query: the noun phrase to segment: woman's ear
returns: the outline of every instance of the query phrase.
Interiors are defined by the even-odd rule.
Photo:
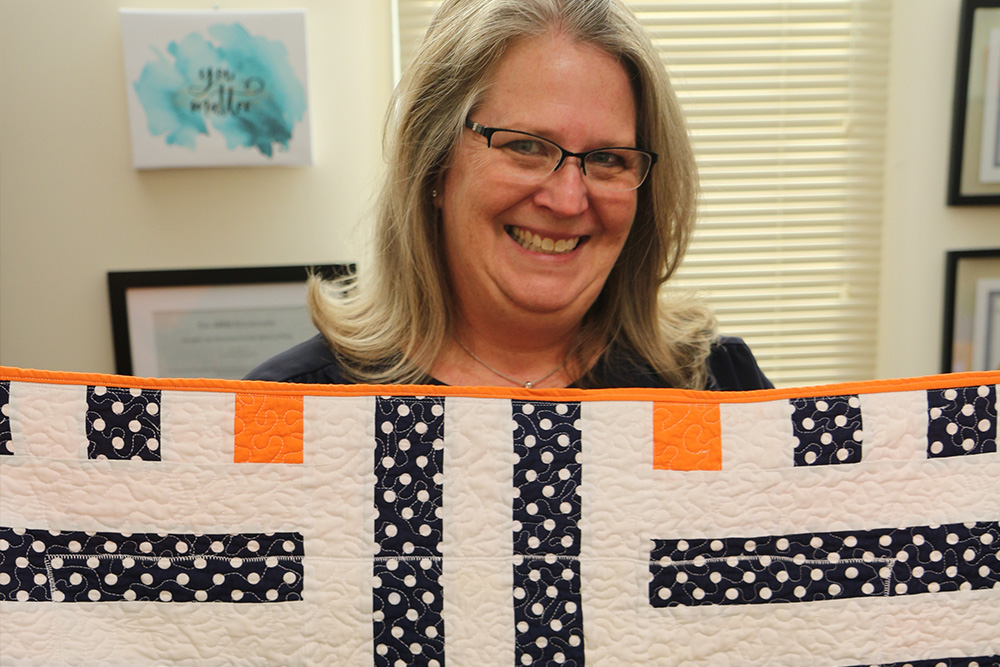
[[[435,181],[431,192],[432,202],[436,208],[441,209],[443,205],[444,183],[443,173]]]

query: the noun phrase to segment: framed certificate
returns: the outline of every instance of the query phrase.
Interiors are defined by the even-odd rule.
[[[153,377],[197,377],[239,379],[263,361],[316,334],[306,309],[306,280],[310,271],[326,278],[346,277],[354,272],[354,264],[334,264],[311,267],[299,266],[112,272],[108,276],[117,374]]]
[[[960,26],[954,102],[948,192],[948,205],[1000,205],[1000,0],[963,0]]]
[[[1000,370],[1000,248],[975,250],[951,251],[947,252],[942,372]]]

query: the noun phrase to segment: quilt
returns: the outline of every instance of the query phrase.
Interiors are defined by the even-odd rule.
[[[0,368],[0,663],[7,665],[189,664],[206,665],[676,665],[959,666],[1000,664],[1000,460],[997,450],[997,389],[1000,373],[965,374],[741,393],[670,390],[542,390],[409,386],[328,386],[225,381],[151,379]]]

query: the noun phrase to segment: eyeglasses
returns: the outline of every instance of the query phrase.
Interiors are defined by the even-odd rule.
[[[588,183],[600,188],[621,191],[634,190],[641,185],[658,158],[657,153],[629,147],[608,147],[577,153],[568,151],[552,141],[534,134],[501,128],[485,127],[466,118],[465,127],[485,137],[487,141],[493,163],[502,171],[525,180],[539,180],[559,169],[567,157],[580,159],[581,170]]]

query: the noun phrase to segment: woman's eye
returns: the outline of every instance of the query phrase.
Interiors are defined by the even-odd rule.
[[[588,162],[596,167],[607,168],[621,168],[625,166],[625,161],[623,157],[615,153],[609,152],[596,152],[587,156]]]
[[[506,142],[501,148],[525,155],[537,155],[546,153],[542,144],[538,141],[529,139],[520,139]]]

